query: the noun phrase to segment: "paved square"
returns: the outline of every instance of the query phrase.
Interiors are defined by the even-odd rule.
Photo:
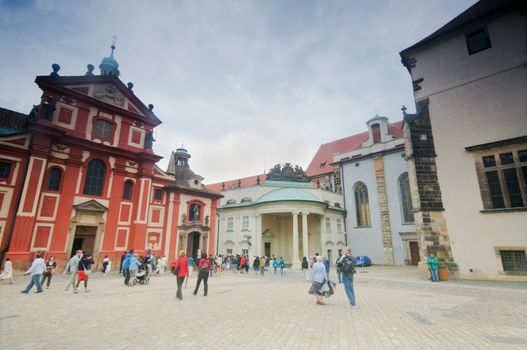
[[[40,294],[23,295],[19,293],[30,278],[18,276],[15,285],[0,285],[0,349],[70,349],[75,348],[108,349],[142,348],[189,349],[205,348],[216,349],[492,349],[527,349],[527,284],[452,281],[435,284],[421,279],[413,267],[372,267],[365,273],[357,273],[355,287],[359,308],[350,310],[341,285],[326,306],[315,305],[313,297],[307,294],[309,283],[303,282],[299,272],[290,272],[284,277],[269,275],[262,277],[224,272],[221,277],[210,278],[208,297],[191,295],[196,279],[195,275],[188,283],[182,302],[175,298],[176,279],[168,273],[161,277],[152,277],[149,286],[125,287],[117,274],[104,277],[95,274],[90,278],[90,293],[63,294],[66,277],[55,275],[50,289]]]

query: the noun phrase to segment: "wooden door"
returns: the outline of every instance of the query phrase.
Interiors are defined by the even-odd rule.
[[[418,264],[420,260],[419,247],[418,242],[414,241],[410,241],[409,244],[411,260],[411,264],[413,265],[417,265]]]

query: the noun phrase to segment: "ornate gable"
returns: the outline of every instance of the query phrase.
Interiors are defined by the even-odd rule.
[[[108,210],[108,208],[104,206],[97,201],[93,199],[73,206],[78,212],[79,210],[86,211],[91,211],[104,212]]]

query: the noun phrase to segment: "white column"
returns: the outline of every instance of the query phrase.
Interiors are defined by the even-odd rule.
[[[302,213],[302,230],[303,250],[303,255],[307,257],[309,260],[309,256],[308,237],[308,213]]]
[[[320,256],[325,256],[325,251],[324,253],[325,247],[325,238],[326,234],[325,217],[326,216],[322,215],[320,217],[320,251],[318,252]]]
[[[292,269],[297,270],[298,270],[302,267],[301,266],[299,258],[299,254],[298,227],[298,212],[293,212],[293,248],[292,265]]]
[[[262,228],[262,219],[261,215],[256,215],[256,225],[254,237],[254,241],[255,247],[254,251],[255,253],[253,255],[263,256],[263,246],[262,241],[263,243]]]

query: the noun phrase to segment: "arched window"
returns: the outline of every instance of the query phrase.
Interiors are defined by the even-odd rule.
[[[97,119],[95,125],[95,137],[99,139],[104,140],[111,141],[112,129],[113,125],[111,122],[101,119]]]
[[[47,180],[46,189],[50,191],[58,191],[60,187],[62,171],[58,168],[54,167],[52,167],[49,171]]]
[[[401,201],[402,209],[403,223],[414,223],[414,218],[412,210],[411,192],[409,182],[408,173],[403,173],[399,178],[399,186]]]
[[[133,184],[134,183],[130,180],[129,180],[124,183],[123,199],[128,200],[130,200],[132,196]]]
[[[91,195],[101,196],[103,194],[105,178],[106,166],[102,160],[94,159],[89,162],[87,169],[85,181],[84,186],[84,194]]]
[[[354,186],[354,192],[356,209],[357,225],[358,227],[365,226],[371,226],[370,212],[369,207],[368,192],[367,188],[365,184],[361,182],[357,182]]]

